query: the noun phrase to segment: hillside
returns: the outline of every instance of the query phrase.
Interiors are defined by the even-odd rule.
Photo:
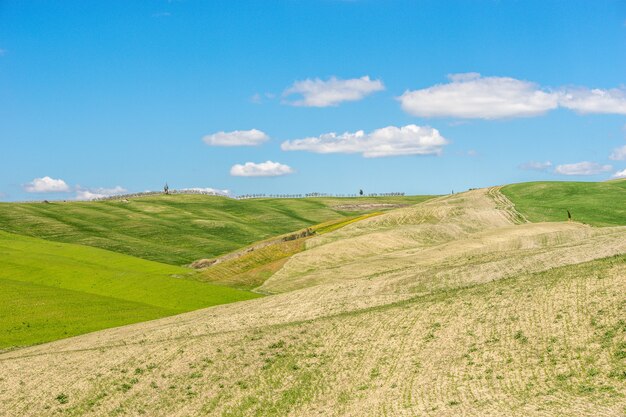
[[[182,266],[198,259],[214,257],[240,248],[258,241],[328,221],[351,217],[366,211],[380,211],[399,205],[415,204],[431,197],[424,196],[386,197],[274,199],[259,199],[237,200],[223,197],[200,195],[158,195],[126,199],[88,202],[18,203],[0,203],[0,229],[9,232],[62,242],[93,246],[150,260]]]
[[[340,229],[306,240],[305,249],[288,258],[261,288],[276,295],[211,308],[0,354],[0,398],[6,415],[139,415],[162,416],[214,415],[233,416],[339,415],[358,416],[485,416],[550,416],[555,415],[622,416],[626,411],[626,226],[595,227],[574,222],[528,223],[529,214],[508,201],[496,187],[443,197],[348,224]]]
[[[225,287],[201,283],[181,278],[195,273],[187,269],[136,258],[95,248],[46,241],[39,239],[0,232],[0,255],[2,262],[0,275],[0,349],[45,342],[88,332],[167,316],[214,305],[255,298],[260,295]]]
[[[538,182],[514,184],[503,187],[502,192],[507,198],[513,202],[518,210],[524,213],[528,219],[535,222],[544,221],[566,221],[568,217],[567,210],[571,213],[573,220],[596,226],[626,225],[626,180],[610,181],[593,183],[587,182]]]

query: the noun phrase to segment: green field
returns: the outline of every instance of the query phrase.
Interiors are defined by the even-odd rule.
[[[57,241],[92,246],[174,265],[184,265],[198,259],[215,257],[258,241],[328,221],[354,216],[362,211],[346,211],[332,207],[339,205],[372,203],[413,204],[426,200],[429,196],[334,198],[268,199],[235,200],[229,198],[199,195],[159,195],[120,200],[92,202],[12,203],[0,203],[0,230]],[[381,209],[367,209],[363,211],[378,211]]]
[[[251,289],[260,284],[285,262],[292,251],[280,256],[273,248],[255,252],[253,264],[245,258],[228,263],[214,270],[210,277],[176,265],[233,251],[260,240],[318,224],[323,228],[336,228],[353,221],[361,211],[340,210],[332,207],[341,204],[406,204],[420,202],[429,197],[278,199],[237,200],[201,195],[158,195],[131,199],[96,202],[0,203],[0,254],[3,260],[0,281],[0,349],[35,344],[106,328],[144,321],[220,304],[253,298],[261,295],[229,287]],[[270,255],[256,259],[267,251]]]
[[[0,349],[35,344],[106,328],[153,319],[210,306],[254,298],[260,296],[246,291],[184,279],[186,275],[196,273],[187,269],[137,258],[91,247],[47,241],[40,239],[0,232],[0,257],[2,261],[0,274]]]
[[[554,221],[568,221],[567,209],[571,212],[572,220],[596,226],[611,226],[626,225],[626,181],[591,182],[537,182],[513,184],[505,186],[501,189],[502,193],[514,203],[517,210],[533,222]]]

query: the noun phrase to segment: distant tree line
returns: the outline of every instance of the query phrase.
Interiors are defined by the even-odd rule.
[[[211,191],[190,189],[188,190],[175,190],[167,188],[167,192],[163,191],[150,191],[117,195],[102,197],[93,199],[92,201],[100,201],[126,199],[131,198],[166,194],[189,194],[200,195],[221,196],[236,199],[275,198],[291,198],[289,199],[302,198],[329,197],[337,198],[360,197],[381,197],[404,196],[404,192],[375,193],[363,194],[337,194],[316,192],[301,194],[267,194],[263,193],[255,194],[247,194],[236,196],[219,193]]]
[[[149,191],[134,193],[122,194],[103,197],[93,199],[92,201],[99,201],[121,199],[132,198],[137,197],[157,195],[168,194],[189,194],[204,195],[217,196],[232,197],[224,194],[211,191],[203,190],[196,190],[192,189],[188,190],[173,190],[168,188],[167,192],[163,191]]]
[[[403,192],[376,193],[362,194],[338,194],[326,193],[312,192],[314,193],[298,194],[248,194],[232,197],[238,199],[268,198],[304,198],[327,197],[339,198],[354,197],[380,197],[403,196],[406,194]]]

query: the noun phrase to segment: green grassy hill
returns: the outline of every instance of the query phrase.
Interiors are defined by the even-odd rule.
[[[367,211],[380,211],[380,207],[366,206],[380,204],[414,204],[430,198],[425,196],[391,197],[276,199],[262,199],[236,200],[228,198],[200,195],[159,195],[120,200],[93,202],[10,203],[0,203],[0,230],[57,241],[92,246],[151,260],[177,265],[187,264],[197,259],[214,257],[229,252],[258,241],[331,220],[341,219]]]
[[[567,209],[571,212],[573,220],[596,226],[609,226],[626,225],[626,180],[593,183],[589,182],[537,182],[513,184],[502,187],[501,192],[515,204],[516,209],[533,222],[550,221],[567,221]]]
[[[95,248],[47,241],[40,239],[0,232],[0,318],[0,349],[39,343],[110,327],[148,320],[219,304],[254,298],[260,295],[231,288],[192,281],[181,277],[195,273],[187,269],[150,261]]]

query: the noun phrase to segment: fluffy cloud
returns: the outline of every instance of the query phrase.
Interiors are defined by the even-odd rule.
[[[520,169],[527,170],[543,171],[547,170],[553,166],[551,165],[553,165],[551,161],[539,162],[535,161],[531,161],[520,165]]]
[[[252,129],[251,130],[226,132],[219,132],[209,135],[203,137],[203,141],[207,144],[213,146],[254,146],[259,145],[268,140],[269,136],[260,130]]]
[[[266,162],[260,163],[247,162],[244,164],[237,164],[232,166],[230,172],[231,176],[254,177],[261,177],[280,176],[290,174],[294,172],[292,168],[287,165],[281,164],[277,162],[267,161]]]
[[[607,90],[597,89],[578,88],[576,89],[567,89],[562,92],[560,99],[560,106],[570,109],[583,114],[593,113],[616,114],[626,115],[626,89],[611,89]]]
[[[422,127],[412,124],[402,127],[389,126],[366,133],[361,130],[353,133],[349,132],[338,134],[333,132],[314,137],[293,140],[282,143],[281,148],[287,151],[306,151],[325,154],[330,153],[360,153],[367,158],[402,155],[440,155],[443,148],[448,142],[436,129],[429,127]]]
[[[403,109],[412,115],[426,117],[449,117],[491,119],[536,116],[558,107],[559,94],[543,91],[533,83],[505,77],[482,77],[476,73],[467,74],[454,74],[449,76],[450,83],[438,85],[420,90],[408,91],[398,98]]]
[[[90,200],[102,198],[109,197],[126,193],[127,191],[126,189],[120,186],[117,186],[113,188],[102,188],[88,189],[78,186],[76,192],[76,200]]]
[[[33,181],[23,186],[25,191],[31,193],[41,193],[64,192],[70,192],[70,187],[61,179],[54,179],[48,176],[44,176],[46,177],[32,179]]]
[[[624,169],[624,170],[616,172],[613,176],[613,178],[626,178],[626,169]]]
[[[609,155],[609,159],[614,160],[626,160],[626,145],[624,145],[624,146],[614,149],[610,156]]]
[[[493,119],[536,116],[561,107],[583,114],[597,113],[626,115],[626,89],[597,89],[564,87],[557,90],[550,90],[540,87],[534,83],[507,77],[482,77],[479,73],[449,74],[450,83],[437,85],[423,89],[406,92],[398,98],[403,109],[410,114],[423,117],[450,117],[472,119]]]
[[[357,101],[374,92],[385,90],[384,84],[379,80],[371,80],[368,75],[364,77],[344,80],[333,77],[325,81],[318,78],[314,79],[309,79],[295,82],[291,87],[284,91],[283,97],[288,97],[295,94],[302,97],[294,101],[287,101],[286,103],[294,106],[321,107],[336,106],[340,103],[346,101]]]
[[[578,163],[558,165],[555,169],[555,173],[565,175],[594,175],[606,172],[612,170],[612,165],[602,165],[594,162],[584,161]]]

